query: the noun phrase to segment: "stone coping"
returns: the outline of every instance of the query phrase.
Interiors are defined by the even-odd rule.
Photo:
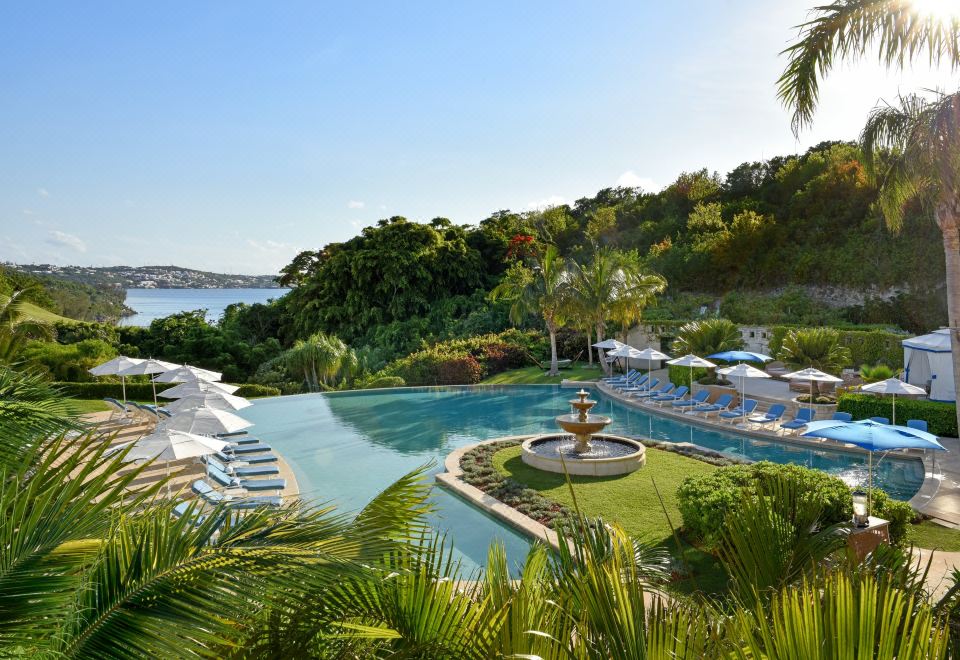
[[[625,405],[663,417],[676,420],[702,428],[721,431],[765,441],[792,445],[813,449],[856,455],[865,457],[869,451],[856,447],[841,446],[828,440],[817,440],[795,435],[781,435],[761,430],[740,428],[734,425],[717,423],[707,418],[675,412],[666,406],[662,407],[645,404],[639,400],[626,397],[605,384],[598,381],[594,386],[605,395]],[[910,458],[922,460],[925,477],[920,489],[908,502],[917,512],[926,513],[925,509],[930,508],[944,476],[936,464],[935,452],[924,452],[920,450],[906,450],[895,453],[892,458]],[[947,518],[950,522],[960,522],[960,514],[955,521],[951,518]],[[945,517],[938,513],[934,517]]]
[[[475,506],[509,525],[527,536],[542,541],[554,550],[559,550],[559,537],[553,530],[514,509],[481,490],[462,480],[463,472],[459,464],[464,454],[479,446],[505,441],[516,441],[521,442],[538,436],[534,435],[521,435],[519,436],[505,436],[464,446],[448,454],[444,461],[445,472],[437,473],[435,477],[436,481],[448,490]]]

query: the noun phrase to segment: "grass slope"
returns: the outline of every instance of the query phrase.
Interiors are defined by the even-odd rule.
[[[580,512],[591,517],[602,516],[606,521],[619,523],[630,535],[665,545],[677,556],[673,527],[680,527],[681,519],[676,496],[677,487],[684,478],[703,474],[716,470],[715,466],[670,452],[647,448],[647,466],[630,474],[613,477],[595,477],[571,476],[571,482]],[[503,474],[539,492],[548,498],[573,508],[574,501],[564,475],[537,470],[522,463],[519,446],[498,451],[493,458],[494,466]],[[677,590],[687,592],[699,589],[713,594],[724,589],[727,582],[722,570],[713,557],[685,544],[683,557],[695,574],[694,581],[686,580],[673,585]]]
[[[71,323],[76,321],[40,307],[32,303],[25,302],[23,308],[26,316],[31,319],[50,323],[63,322]]]
[[[920,548],[939,550],[949,552],[960,552],[960,530],[945,527],[928,520],[909,527],[909,541]]]
[[[483,380],[482,384],[560,384],[563,379],[581,381],[594,380],[600,378],[602,374],[598,367],[591,368],[586,365],[578,364],[569,369],[563,369],[560,376],[552,377],[546,375],[545,370],[538,367],[528,367],[506,371],[489,377]]]

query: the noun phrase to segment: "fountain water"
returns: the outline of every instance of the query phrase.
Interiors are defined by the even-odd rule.
[[[543,435],[526,440],[522,445],[522,459],[525,463],[541,470],[580,475],[604,476],[622,474],[634,471],[645,464],[645,447],[633,439],[598,433],[612,422],[611,417],[589,414],[591,410],[598,402],[588,399],[589,393],[581,388],[570,404],[578,412],[557,416],[556,420],[559,426],[570,435]]]

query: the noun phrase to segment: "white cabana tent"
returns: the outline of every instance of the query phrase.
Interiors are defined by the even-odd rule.
[[[903,340],[905,375],[904,379],[907,383],[928,389],[930,400],[950,402],[956,401],[955,386],[953,376],[951,341],[948,329],[941,329],[928,334]]]

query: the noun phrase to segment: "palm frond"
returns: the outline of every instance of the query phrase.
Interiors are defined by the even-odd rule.
[[[837,0],[831,4],[814,8],[812,18],[799,26],[799,40],[781,53],[788,56],[788,63],[778,82],[778,97],[792,112],[792,124],[795,134],[811,123],[819,96],[819,81],[833,68],[836,60],[856,60],[876,45],[880,62],[890,68],[902,68],[926,55],[929,63],[933,65],[945,62],[954,68],[960,65],[960,24],[957,20],[941,21],[935,16],[921,14],[910,0]]]

